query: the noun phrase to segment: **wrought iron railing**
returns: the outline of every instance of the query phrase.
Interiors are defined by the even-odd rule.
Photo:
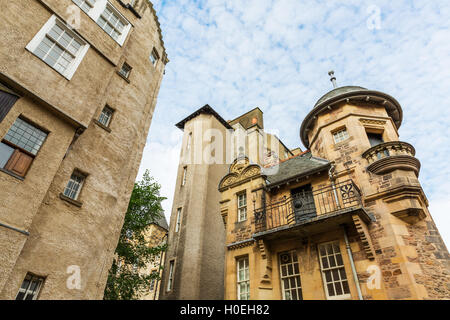
[[[351,179],[343,182],[337,183],[317,190],[300,192],[290,197],[285,197],[281,200],[273,203],[269,203],[258,209],[255,209],[255,225],[257,233],[288,225],[296,225],[315,218],[316,216],[336,212],[347,209],[362,207],[360,191]]]

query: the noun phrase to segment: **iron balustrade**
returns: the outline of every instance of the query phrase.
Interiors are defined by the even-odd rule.
[[[268,231],[282,226],[299,224],[315,218],[320,215],[356,208],[362,207],[361,194],[359,189],[352,180],[347,180],[316,190],[308,191],[304,191],[288,197],[285,196],[279,201],[264,205],[263,208],[255,209],[254,213],[255,217],[255,231],[258,232]]]

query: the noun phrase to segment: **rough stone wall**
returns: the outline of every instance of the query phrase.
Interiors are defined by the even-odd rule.
[[[68,17],[67,6],[72,5],[73,1],[35,0],[17,1],[5,7],[1,14],[5,30],[20,30],[21,34],[19,41],[11,41],[9,51],[5,45],[0,50],[0,58],[7,67],[8,76],[14,79],[79,122],[84,123],[87,128],[63,160],[76,128],[55,117],[39,104],[28,104],[23,110],[44,127],[50,127],[51,134],[36,158],[30,171],[19,185],[34,190],[32,202],[23,201],[27,197],[7,197],[6,200],[34,206],[34,210],[24,210],[19,206],[5,213],[9,218],[19,220],[13,225],[24,228],[31,233],[23,247],[14,248],[15,255],[14,268],[8,277],[0,297],[6,299],[13,299],[27,271],[45,277],[45,282],[40,293],[39,299],[101,299],[130,196],[138,170],[165,66],[160,58],[155,68],[148,59],[154,46],[162,57],[164,52],[154,15],[149,9],[141,20],[116,3],[115,7],[134,25],[122,47],[112,39],[91,19],[81,12],[81,28],[77,31],[90,42],[91,46],[72,79],[68,81],[24,48],[53,13],[61,16],[63,20]],[[74,168],[88,174],[79,199],[81,208],[59,198]],[[116,110],[108,132],[91,120],[97,119],[106,103]],[[81,289],[71,290],[66,284],[68,266],[79,266],[81,274]],[[0,134],[6,130],[26,99],[22,97],[0,125]],[[133,68],[128,82],[115,73],[126,60]],[[10,61],[10,53],[16,51],[15,64]],[[10,182],[0,180],[3,189]]]

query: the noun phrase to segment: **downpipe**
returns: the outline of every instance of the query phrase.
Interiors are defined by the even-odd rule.
[[[352,254],[350,245],[348,239],[347,232],[345,224],[343,227],[342,225],[343,230],[345,243],[347,251],[350,261],[353,277],[357,290],[359,300],[364,300],[362,294],[359,281],[356,270]]]

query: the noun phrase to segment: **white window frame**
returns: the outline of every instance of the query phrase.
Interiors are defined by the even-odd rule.
[[[93,8],[87,12],[83,11],[90,17],[98,24],[97,22],[99,18],[105,10],[106,6],[113,11],[125,25],[121,35],[117,40],[113,38],[109,35],[109,36],[121,46],[122,46],[125,41],[132,26],[129,20],[107,0],[97,0]],[[99,26],[105,33],[107,32]],[[73,3],[78,6],[75,2]]]
[[[238,208],[237,212],[238,218],[238,222],[246,221],[247,219],[247,194],[245,193],[241,193],[237,195],[237,208]],[[241,197],[243,197],[245,203],[241,205]]]
[[[107,104],[102,110],[98,119],[98,123],[99,122],[106,127],[109,127],[110,124],[115,111],[115,110],[110,107]],[[106,123],[105,123],[101,121],[103,119],[107,119]],[[110,115],[108,116],[107,114],[109,111]]]
[[[80,4],[78,4],[75,0],[71,0],[86,13],[88,14],[88,12],[92,10],[95,6],[95,4],[96,0],[78,0],[81,1],[83,3],[87,3],[87,5],[91,8],[87,11],[86,11],[82,8]]]
[[[181,224],[181,218],[182,208],[178,208],[177,211],[177,216],[175,228],[175,232],[179,232]]]
[[[297,252],[294,250],[280,253],[279,256],[280,279],[282,292],[283,300],[294,300],[286,296],[286,291],[292,292],[290,291],[297,290],[297,300],[303,300],[303,294],[301,280],[300,269],[299,271],[300,265],[298,259]],[[295,286],[291,287],[290,284],[288,289],[285,287],[284,280],[292,281],[290,279],[295,279]],[[290,262],[282,262],[282,255],[289,255]],[[298,292],[300,292],[302,299],[298,299]],[[283,267],[285,267],[286,275],[283,275]],[[295,267],[297,267],[297,273]]]
[[[22,283],[16,296],[16,300],[18,299],[17,298],[20,293],[24,293],[23,301],[30,293],[33,297],[32,300],[37,300],[37,298],[40,292],[42,286],[45,280],[45,278],[34,275],[30,273],[27,273]],[[29,278],[29,284],[27,288],[22,288],[23,284],[23,282]],[[36,282],[37,282],[37,286],[34,290],[30,290],[31,286],[31,285]]]
[[[236,268],[237,272],[236,276],[237,284],[237,300],[250,300],[250,279],[249,264],[249,260],[248,256],[245,256],[240,258],[236,260]],[[246,292],[241,292],[241,284],[245,283],[248,291]],[[240,271],[242,270],[244,274],[244,278],[242,280],[240,277]],[[245,294],[246,295],[246,299],[241,299],[241,294]],[[241,262],[243,262],[243,268],[241,268]]]
[[[72,36],[79,42],[82,44],[79,50],[76,54],[74,59],[63,73],[62,73],[53,67],[49,65],[53,69],[65,77],[66,79],[71,80],[78,67],[86,54],[90,46],[83,38],[74,31],[65,23],[61,20],[56,17],[56,15],[52,15],[48,21],[44,25],[29,43],[27,44],[26,49],[42,61],[48,65],[48,64],[36,55],[34,52],[42,41],[43,41],[47,34],[53,27],[56,23],[59,26]]]
[[[344,264],[342,252],[339,241],[331,241],[319,244],[317,248],[318,252],[319,258],[324,289],[326,296],[327,300],[342,300],[351,299],[351,295],[350,284],[345,267],[345,262]],[[344,281],[346,281],[350,292],[349,294],[344,293],[340,295],[329,296],[328,288],[327,286],[328,284],[325,273],[327,271],[331,271],[335,269],[341,269],[344,268],[344,273],[346,278]],[[324,268],[322,260],[323,256],[322,256],[320,251],[320,247],[325,246],[331,244],[332,246],[337,245],[339,249],[339,253],[342,259],[342,265],[338,265],[336,260],[336,266],[332,267],[328,266],[328,268]],[[342,283],[343,281],[340,275],[339,276],[340,281],[335,281],[332,277],[332,281],[333,285],[336,282]],[[328,257],[330,255],[326,252]],[[335,256],[337,254],[332,254]],[[335,292],[337,290],[334,288]],[[333,249],[334,252],[334,246]]]
[[[349,138],[349,134],[348,133],[347,128],[344,127],[334,131],[333,133],[332,131],[333,137],[335,144],[342,142],[348,139]]]
[[[83,187],[85,183],[86,177],[87,176],[77,171],[74,171],[71,175],[69,179],[63,192],[63,195],[73,200],[79,201],[78,200],[79,196]],[[76,181],[77,184],[79,184],[78,188],[74,197],[71,197],[65,194],[66,189],[67,189],[69,184],[72,179],[73,176],[78,176],[76,177],[82,178],[81,182]]]

